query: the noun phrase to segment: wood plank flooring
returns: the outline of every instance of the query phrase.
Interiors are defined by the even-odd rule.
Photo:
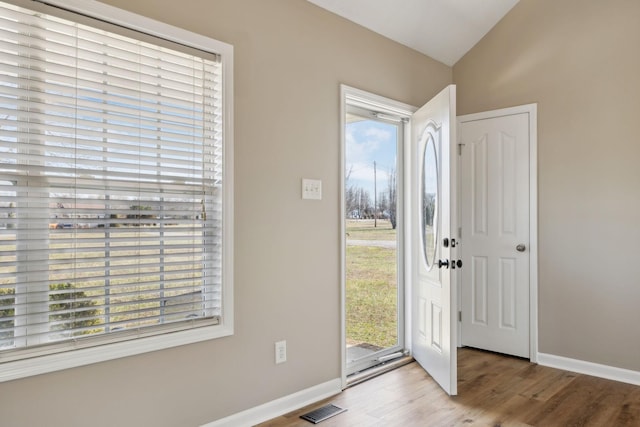
[[[417,363],[410,364],[348,389],[334,397],[259,425],[261,427],[305,427],[314,425],[298,417],[330,402],[349,410],[319,424],[321,427],[344,426],[354,427],[471,426],[536,426],[545,427],[590,426],[607,427],[640,426],[640,387],[536,365],[523,360],[463,347],[458,354],[458,397],[448,397]]]

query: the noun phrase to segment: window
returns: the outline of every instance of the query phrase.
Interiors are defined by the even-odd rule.
[[[93,5],[98,16],[116,16],[118,27],[48,6],[30,4],[28,9],[0,2],[0,225],[0,380],[15,379],[16,365],[30,357],[28,375],[77,365],[227,335],[232,332],[231,263],[228,255],[231,244],[231,148],[230,115],[232,47],[104,5]],[[121,28],[124,20],[147,25],[146,35]],[[176,34],[180,44],[166,41]]]

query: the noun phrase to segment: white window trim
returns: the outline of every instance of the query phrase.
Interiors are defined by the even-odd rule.
[[[92,0],[47,0],[46,3],[148,34],[220,55],[222,63],[223,83],[222,95],[223,99],[223,213],[222,248],[223,252],[222,267],[222,319],[221,324],[165,334],[139,338],[131,340],[8,362],[0,364],[0,382],[8,381],[51,372],[194,343],[232,335],[234,331],[233,269],[233,118],[233,46],[223,42],[129,12]]]

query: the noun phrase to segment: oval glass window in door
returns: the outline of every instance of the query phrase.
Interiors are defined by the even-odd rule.
[[[423,252],[428,269],[431,269],[435,262],[438,227],[438,220],[437,216],[438,206],[438,168],[436,150],[434,140],[432,135],[427,132],[427,139],[425,145],[424,154],[422,160],[422,172],[421,217]]]

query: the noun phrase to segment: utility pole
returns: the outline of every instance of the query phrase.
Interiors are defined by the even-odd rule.
[[[376,161],[373,162],[374,170],[374,228],[377,228],[377,188],[376,167]]]

